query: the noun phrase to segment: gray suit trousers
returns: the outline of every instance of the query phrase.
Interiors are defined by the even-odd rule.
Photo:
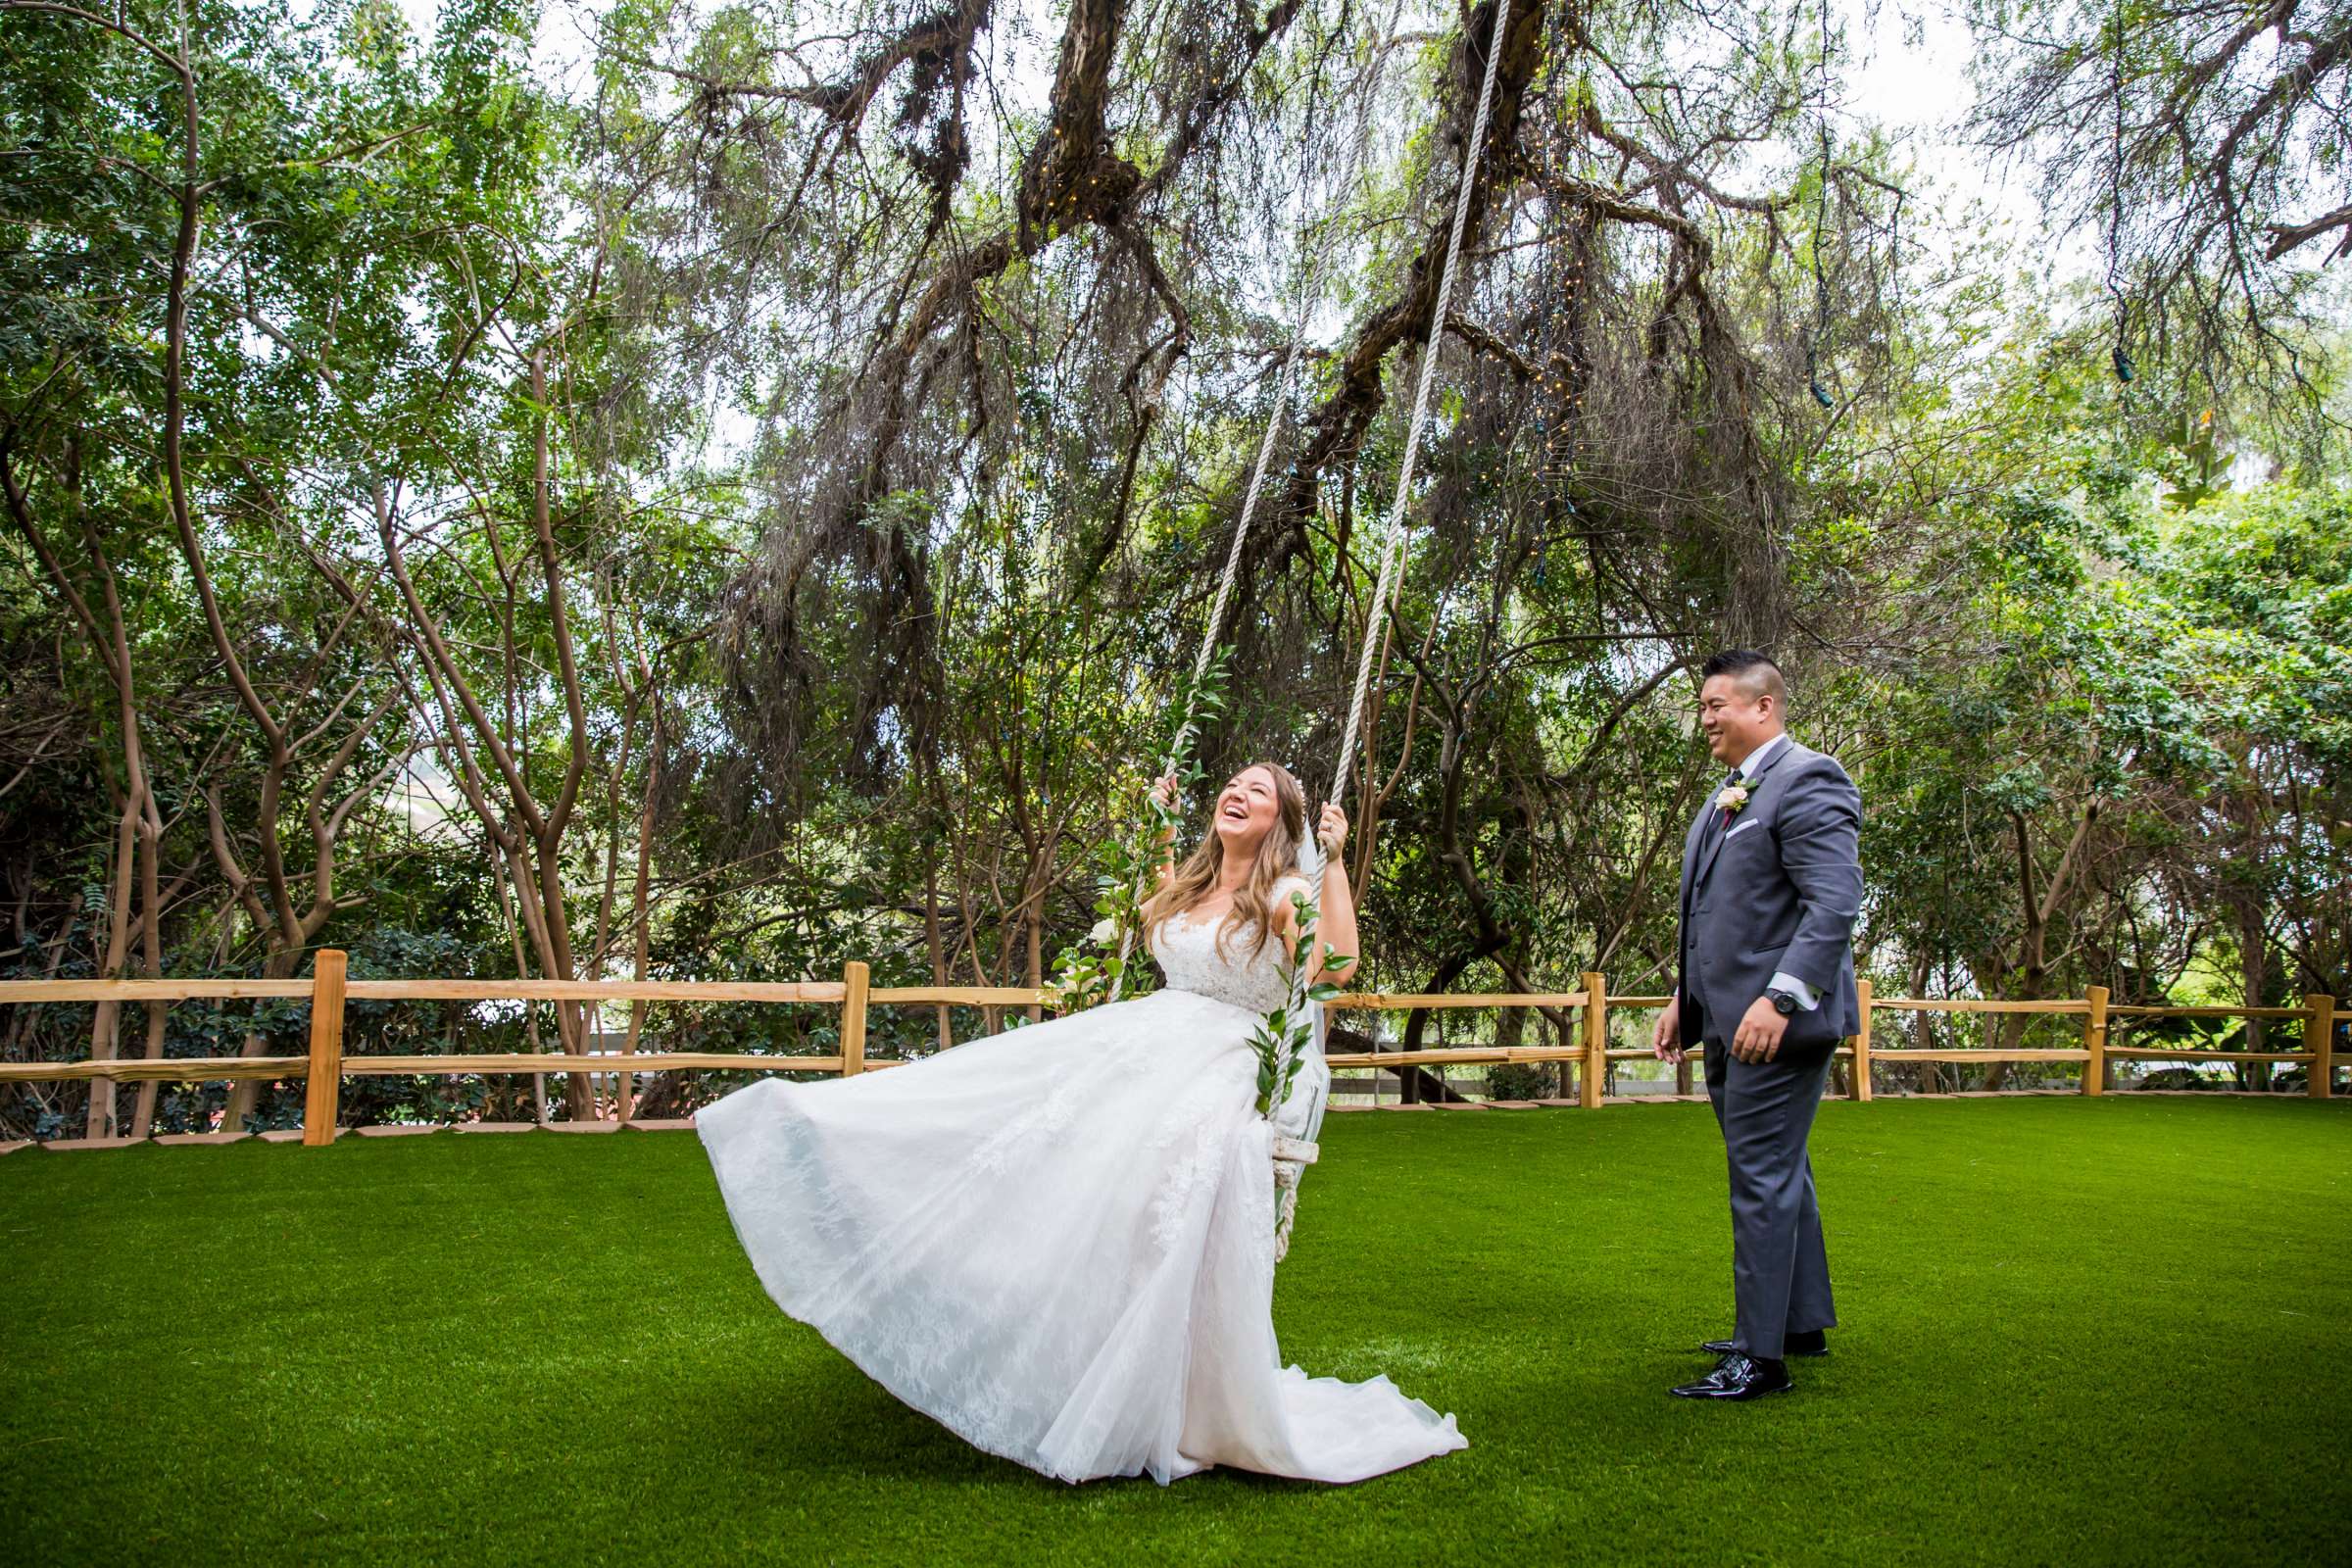
[[[1826,1249],[1807,1148],[1808,1134],[1828,1079],[1831,1054],[1806,1051],[1757,1064],[1733,1060],[1723,1041],[1706,1040],[1705,1074],[1710,1100],[1724,1136],[1729,1166],[1737,1316],[1735,1340],[1751,1358],[1781,1359],[1786,1336],[1837,1326]]]

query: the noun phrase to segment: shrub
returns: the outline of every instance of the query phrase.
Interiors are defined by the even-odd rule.
[[[1500,1063],[1490,1067],[1488,1074],[1488,1097],[1494,1100],[1514,1101],[1549,1098],[1555,1093],[1554,1086],[1558,1081],[1554,1066],[1542,1063]]]

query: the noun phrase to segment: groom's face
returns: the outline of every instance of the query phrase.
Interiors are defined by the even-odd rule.
[[[1767,693],[1747,691],[1737,674],[1725,673],[1710,677],[1703,683],[1699,705],[1699,721],[1713,759],[1727,766],[1735,766],[1781,729],[1779,703]]]

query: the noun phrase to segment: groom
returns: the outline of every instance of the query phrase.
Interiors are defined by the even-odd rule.
[[[1653,1033],[1655,1054],[1673,1062],[1703,1043],[1707,1090],[1726,1142],[1730,1172],[1737,1326],[1733,1338],[1703,1347],[1720,1358],[1713,1374],[1671,1392],[1687,1398],[1746,1399],[1793,1388],[1784,1357],[1827,1354],[1826,1330],[1836,1324],[1824,1239],[1805,1144],[1836,1046],[1859,1027],[1850,941],[1863,888],[1857,847],[1860,803],[1857,789],[1836,760],[1796,744],[1784,732],[1788,693],[1782,671],[1762,653],[1736,649],[1712,656],[1704,665],[1698,716],[1714,759],[1733,770],[1702,808],[1688,834],[1681,885],[1679,982]]]

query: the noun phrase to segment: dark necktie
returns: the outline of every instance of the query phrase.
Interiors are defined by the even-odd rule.
[[[1717,809],[1715,827],[1718,832],[1729,825],[1733,814],[1731,808],[1719,806]],[[1743,774],[1736,768],[1727,778],[1721,788],[1727,790],[1738,786],[1742,782]]]

